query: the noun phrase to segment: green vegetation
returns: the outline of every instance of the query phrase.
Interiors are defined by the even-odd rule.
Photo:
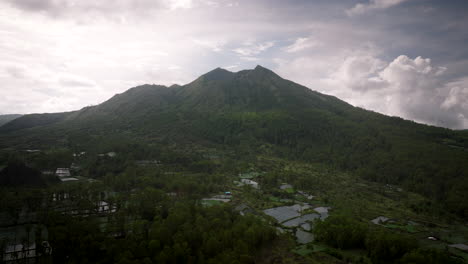
[[[467,254],[447,245],[467,242],[468,190],[468,135],[466,131],[455,131],[422,125],[353,107],[333,97],[320,94],[281,78],[267,69],[258,67],[254,70],[233,73],[217,69],[184,86],[167,87],[152,85],[136,87],[99,105],[72,112],[47,115],[28,115],[15,119],[0,128],[0,209],[0,225],[25,227],[34,224],[48,231],[36,238],[49,241],[54,253],[41,259],[44,263],[149,263],[342,263],[448,263],[467,260]],[[314,208],[330,207],[329,217],[323,221],[308,219],[317,240],[300,246],[294,236],[297,230],[308,232],[303,226],[284,226],[262,212],[266,209],[307,203],[300,215],[317,213]],[[61,182],[52,173],[61,167],[69,168],[76,182]],[[3,245],[30,243],[29,237],[19,239],[6,236]],[[252,179],[259,184],[259,189],[235,184],[242,179]],[[226,192],[233,194],[228,203],[208,199]],[[382,215],[391,220],[377,225],[369,221]],[[280,188],[285,182],[293,188]],[[275,227],[282,227],[282,234]]]
[[[41,174],[38,170],[31,168],[27,166],[19,160],[12,160],[8,162],[7,166],[3,168],[0,172],[0,185],[9,186],[37,186],[44,185],[45,183],[41,176]]]
[[[385,229],[376,227],[370,227],[351,218],[346,216],[335,215],[322,222],[317,223],[314,232],[316,234],[317,240],[323,242],[332,247],[340,249],[366,249],[367,255],[373,263],[462,263],[461,259],[451,258],[449,251],[419,248],[415,238],[405,234],[391,232]]]
[[[50,225],[49,234],[55,253],[53,257],[55,262],[64,263],[70,258],[78,262],[109,263],[188,263],[253,262],[256,249],[260,248],[274,239],[275,235],[271,228],[262,224],[258,219],[251,217],[242,217],[228,207],[218,206],[207,208],[202,208],[186,202],[177,202],[168,211],[162,210],[155,213],[154,218],[150,221],[143,219],[135,221],[123,229],[128,233],[124,238],[114,237],[106,237],[97,229],[98,225],[91,220],[62,216],[49,216]],[[132,214],[133,218],[139,214]]]

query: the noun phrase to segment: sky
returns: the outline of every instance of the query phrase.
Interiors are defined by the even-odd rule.
[[[356,106],[393,116],[398,116],[418,122],[456,129],[468,129],[468,0],[299,0],[295,1],[277,0],[105,0],[0,0],[0,114],[18,114],[70,111],[101,103],[114,95],[141,84],[186,84],[214,68],[221,67],[233,72],[261,65],[274,71],[281,76],[320,92],[335,96]]]

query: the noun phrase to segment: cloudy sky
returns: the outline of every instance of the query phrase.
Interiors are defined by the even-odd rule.
[[[468,127],[468,1],[464,0],[299,0],[295,1],[277,0],[11,0],[0,0],[0,114],[68,111],[99,103],[138,84],[151,83],[170,85],[174,83],[185,84],[202,74],[217,67],[235,71],[252,68],[259,64],[271,69],[286,78],[323,93],[334,95],[356,106],[425,123],[459,129]]]

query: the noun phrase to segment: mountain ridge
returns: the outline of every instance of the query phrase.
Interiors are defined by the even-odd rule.
[[[196,105],[211,104],[215,103],[219,107],[226,105],[236,105],[243,102],[242,108],[249,104],[252,108],[253,105],[262,101],[261,97],[267,94],[273,94],[272,101],[268,101],[264,103],[266,107],[274,101],[276,102],[295,89],[291,89],[279,95],[274,85],[259,91],[255,89],[261,81],[281,81],[298,86],[302,91],[294,97],[307,96],[307,93],[318,97],[322,100],[332,99],[348,105],[348,104],[332,96],[321,94],[282,78],[272,71],[259,65],[257,65],[254,69],[235,72],[228,71],[219,67],[207,73],[202,75],[193,81],[187,84],[167,87],[163,85],[147,84],[140,85],[129,89],[123,93],[117,94],[100,104],[95,106],[87,107],[77,110],[66,112],[24,115],[17,120],[13,120],[0,127],[0,132],[6,132],[48,125],[63,121],[69,121],[87,116],[94,115],[96,109],[109,113],[123,113],[125,110],[130,111],[135,106],[134,102],[142,103],[150,106],[154,110],[155,106],[160,106],[170,102],[172,103],[185,98],[192,98],[192,103],[186,107],[195,107]],[[226,83],[230,82],[234,79],[238,87],[227,87]],[[221,90],[216,90],[221,84]],[[252,79],[257,80],[257,82],[252,82]],[[247,101],[242,100],[247,97]],[[215,90],[218,94],[214,94]],[[277,97],[276,101],[273,97]]]
[[[351,105],[335,97],[322,94],[283,78],[263,67],[257,65],[256,69],[233,72],[218,68],[183,86],[140,85],[115,96],[101,104],[71,112],[40,115],[27,115],[16,119],[0,127],[0,148],[38,149],[56,147],[93,148],[94,144],[117,140],[117,144],[124,142],[139,142],[145,144],[173,144],[177,146],[209,146],[213,148],[234,151],[240,155],[258,155],[262,153],[312,162],[324,163],[342,170],[350,171],[370,180],[401,185],[440,202],[458,214],[468,218],[468,206],[465,202],[468,198],[463,195],[468,186],[468,132],[425,125],[365,110]]]
[[[0,127],[5,124],[13,120],[22,116],[21,114],[6,114],[4,115],[0,115]]]

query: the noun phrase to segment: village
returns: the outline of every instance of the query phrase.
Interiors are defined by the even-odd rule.
[[[324,221],[331,215],[338,213],[350,204],[341,197],[346,194],[339,193],[339,186],[330,185],[339,181],[341,185],[352,184],[362,193],[367,193],[382,203],[382,208],[375,208],[374,203],[365,213],[361,207],[355,211],[362,213],[368,223],[416,236],[426,245],[437,248],[446,247],[455,254],[465,256],[468,249],[466,242],[462,236],[455,235],[458,230],[439,231],[447,227],[442,224],[430,224],[419,216],[412,217],[407,211],[398,209],[397,202],[393,199],[407,194],[400,188],[388,185],[383,187],[378,185],[360,181],[354,182],[340,182],[340,174],[331,174],[333,179],[322,177],[324,172],[319,168],[309,175],[315,185],[312,189],[298,179],[290,181],[291,177],[276,177],[270,179],[271,173],[252,169],[233,175],[223,175],[220,183],[207,190],[210,195],[203,197],[196,193],[192,194],[203,207],[229,206],[242,216],[250,215],[262,219],[276,230],[277,235],[288,237],[296,242],[295,253],[305,256],[328,249],[320,241],[316,241],[314,235],[314,225],[319,221]],[[8,213],[2,212],[0,235],[2,243],[2,261],[6,263],[38,263],[39,259],[46,260],[57,252],[50,241],[48,227],[38,221],[45,214],[56,213],[73,217],[97,219],[100,232],[114,238],[123,237],[133,232],[141,232],[134,229],[134,225],[142,220],[131,215],[121,215],[120,210],[132,211],[134,206],[140,206],[136,202],[142,187],[118,185],[121,190],[107,187],[105,178],[91,178],[82,176],[82,166],[79,159],[87,155],[85,151],[73,154],[74,161],[67,167],[58,167],[53,170],[43,170],[42,174],[56,179],[56,183],[45,192],[40,195],[41,199],[34,208],[25,205],[17,212],[18,216],[16,220],[7,217]],[[177,171],[173,165],[168,166],[156,159],[138,160],[134,162],[135,168],[142,171],[156,171],[166,179],[174,179],[193,172],[187,171]],[[172,200],[187,199],[188,191],[180,186],[169,184],[162,187],[164,196],[155,199]],[[120,154],[112,151],[102,154],[98,154],[96,158],[113,162]],[[306,167],[287,166],[285,172],[299,169],[302,173]],[[388,211],[388,208],[396,208],[390,215],[384,216],[378,213]],[[364,199],[361,195],[354,193],[348,199]],[[149,210],[159,210],[155,207]]]

